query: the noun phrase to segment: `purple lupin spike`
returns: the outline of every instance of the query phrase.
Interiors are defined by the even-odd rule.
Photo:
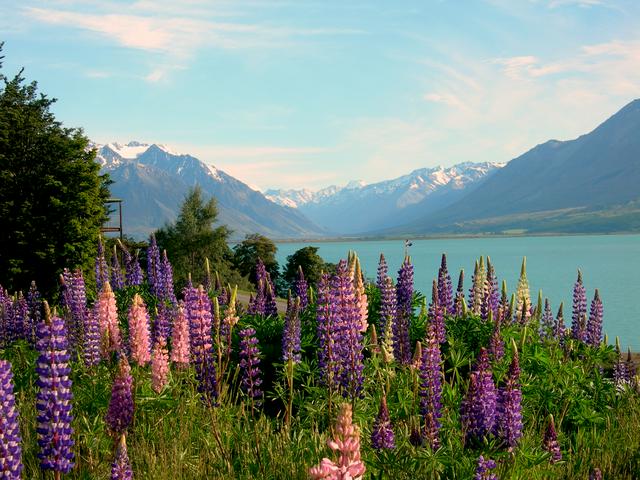
[[[161,338],[167,339],[171,337],[173,320],[177,312],[173,307],[164,303],[159,303],[153,331],[154,331],[153,339],[157,340]]]
[[[499,392],[497,428],[498,436],[512,449],[516,446],[522,434],[523,425],[522,422],[522,395],[519,382],[520,372],[519,362],[517,350],[514,350],[513,358],[508,370],[506,384]]]
[[[438,303],[445,309],[446,313],[452,315],[455,313],[454,302],[451,278],[447,269],[447,258],[445,253],[442,254],[441,263],[438,273],[437,289],[438,295]]]
[[[500,324],[496,321],[494,324],[494,329],[492,335],[490,339],[489,348],[489,354],[492,360],[496,362],[501,360],[504,355],[504,341],[501,334],[500,328]]]
[[[464,270],[461,270],[459,276],[456,293],[454,304],[455,312],[455,316],[460,317],[463,315],[464,309],[464,302],[465,298],[464,289]]]
[[[18,411],[15,405],[15,400],[13,380],[13,375],[11,369],[11,364],[5,360],[0,360],[0,477],[4,480],[19,480],[23,469],[20,430],[18,419]]]
[[[394,355],[397,361],[403,365],[409,365],[411,362],[411,348],[409,335],[411,319],[413,312],[412,302],[413,298],[413,267],[408,256],[404,260],[398,272],[398,278],[396,287],[397,307],[397,311],[396,322],[394,332]]]
[[[548,423],[545,432],[543,440],[543,447],[546,451],[550,453],[550,463],[556,463],[562,460],[562,455],[557,438],[557,433],[555,427],[554,420],[552,415],[550,415]]]
[[[134,410],[133,387],[133,378],[131,375],[131,369],[125,355],[120,355],[118,369],[112,385],[111,395],[105,420],[110,431],[115,434],[121,435],[125,433],[133,421]]]
[[[384,254],[380,254],[379,262],[377,270],[377,280],[376,285],[380,291],[384,288],[384,284],[388,273],[388,266]]]
[[[67,336],[64,322],[60,317],[47,315],[44,321],[40,322],[37,327],[37,340],[36,345],[39,355],[36,365],[38,391],[36,396],[37,420],[37,434],[40,450],[38,454],[42,470],[52,470],[59,473],[69,473],[74,465],[72,419],[72,397]],[[49,310],[46,303],[45,311]]]
[[[628,348],[627,356],[626,360],[625,365],[626,374],[629,380],[631,380],[635,377],[637,373],[637,369],[634,360],[633,360],[630,348]]]
[[[574,286],[573,295],[572,323],[571,328],[571,337],[580,341],[586,341],[586,325],[583,325],[583,318],[587,313],[587,306],[586,291],[584,285],[583,286],[582,274],[580,270],[578,270],[578,275],[577,280]]]
[[[475,367],[470,376],[469,388],[461,406],[461,417],[463,428],[467,439],[481,439],[493,432],[496,421],[496,413],[497,395],[495,386],[489,364],[488,351],[482,347]]]
[[[159,283],[162,281],[161,276],[161,261],[160,252],[154,233],[150,237],[150,242],[147,251],[147,277],[151,292],[158,297],[158,290],[160,287]]]
[[[104,248],[101,237],[98,237],[98,250],[95,263],[96,291],[101,291],[104,284],[110,280],[109,270],[108,265],[105,258],[105,253]]]
[[[240,341],[240,350],[241,388],[243,392],[251,401],[252,408],[256,408],[260,406],[262,402],[263,394],[261,387],[262,382],[260,368],[260,352],[258,339],[256,337],[256,331],[252,327],[239,331]]]
[[[277,305],[275,292],[272,288],[270,282],[267,282],[266,285],[265,297],[264,308],[264,312],[265,316],[274,316],[274,317],[278,315]]]
[[[161,281],[159,282],[161,286],[160,297],[163,301],[169,302],[173,306],[177,306],[177,301],[174,290],[173,277],[173,271],[172,266],[167,256],[166,250],[164,249],[160,267],[160,271]]]
[[[371,435],[371,439],[372,447],[377,450],[388,449],[395,449],[395,438],[391,423],[390,416],[387,404],[386,396],[383,396],[381,400],[379,411],[377,418],[375,419]]]
[[[265,305],[266,301],[265,296],[266,293],[265,288],[265,280],[259,279],[257,286],[256,294],[251,301],[250,299],[248,307],[248,313],[252,315],[258,315],[265,316]]]
[[[486,461],[482,455],[478,459],[477,466],[474,477],[474,480],[498,480],[497,475],[491,472],[497,466],[495,461],[490,459],[486,459]]]
[[[118,256],[117,250],[114,244],[113,253],[111,259],[111,285],[114,291],[117,290],[123,289],[125,285],[125,278],[122,271]]]
[[[335,307],[332,301],[330,289],[330,282],[328,274],[323,272],[317,286],[316,314],[317,324],[317,331],[318,347],[317,351],[321,382],[333,390],[335,383],[335,379],[334,374],[338,360],[335,344],[336,340],[336,332],[334,328],[336,318],[335,311]]]
[[[112,463],[110,480],[133,480],[133,475],[129,458],[127,452],[125,434],[121,435],[119,444],[116,450],[116,455],[113,463]]]
[[[296,295],[300,300],[300,307],[301,311],[304,311],[309,303],[308,298],[308,284],[305,279],[303,271],[301,266],[299,266],[298,271],[298,277],[295,283],[295,291]]]
[[[14,339],[27,339],[27,335],[26,332],[30,325],[29,312],[29,307],[26,299],[21,290],[15,299],[13,313],[13,333]]]
[[[128,250],[122,246],[123,254],[124,252],[125,272],[125,277],[127,286],[134,286],[141,285],[143,281],[143,274],[137,256],[132,256]]]
[[[27,340],[33,345],[35,345],[36,337],[36,327],[42,318],[42,300],[35,281],[32,281],[27,297],[27,301],[29,308],[29,323],[26,329]]]
[[[419,396],[420,394],[420,411],[423,416],[425,425],[424,430],[424,435],[431,449],[435,451],[439,448],[440,444],[439,434],[442,405],[441,401],[442,393],[442,385],[443,373],[440,347],[435,326],[432,322],[428,328],[427,343],[422,351],[422,356],[419,369],[420,385]]]
[[[508,321],[511,322],[512,316],[510,305],[510,301],[508,297],[507,286],[506,282],[504,279],[501,286],[500,300],[498,306],[498,312],[496,318],[497,323],[502,324]]]
[[[553,331],[553,335],[556,340],[561,341],[563,340],[567,333],[567,330],[564,323],[563,307],[563,303],[560,304],[556,317],[554,324]]]
[[[438,289],[436,281],[434,279],[432,286],[432,301],[430,304],[428,311],[428,320],[430,325],[433,325],[436,338],[439,343],[446,343],[446,334],[444,318],[444,306],[439,305],[439,300]]]
[[[554,325],[554,318],[553,313],[551,309],[550,303],[548,298],[545,299],[543,314],[542,315],[540,329],[540,335],[541,339],[547,339],[552,337]]]
[[[285,363],[290,360],[295,364],[301,362],[301,356],[300,352],[301,348],[300,343],[301,328],[299,314],[299,297],[293,298],[289,292],[282,339],[282,359]]]
[[[86,326],[88,313],[86,297],[86,288],[83,275],[81,269],[76,269],[70,278],[67,291],[68,305],[71,318],[68,327],[68,335],[71,344],[77,348],[83,349],[85,341],[87,325]]]
[[[602,339],[603,307],[602,301],[601,301],[598,289],[596,289],[591,305],[589,320],[587,325],[586,342],[593,347],[597,347],[601,345]]]

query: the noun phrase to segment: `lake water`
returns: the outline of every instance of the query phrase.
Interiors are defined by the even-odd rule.
[[[448,267],[455,290],[460,269],[465,269],[465,292],[469,289],[475,259],[481,255],[490,256],[500,282],[505,278],[510,294],[516,287],[523,255],[527,257],[527,273],[531,289],[532,302],[536,302],[538,289],[543,289],[543,296],[549,298],[555,315],[560,302],[565,301],[565,321],[570,327],[572,294],[578,267],[582,270],[584,284],[587,290],[589,308],[595,288],[599,288],[604,307],[604,330],[611,344],[618,335],[624,348],[629,347],[640,352],[640,235],[601,235],[597,236],[565,236],[413,240],[409,251],[415,271],[415,288],[430,297],[431,285],[440,265],[441,253],[447,252]],[[357,252],[367,278],[375,279],[380,252],[384,254],[389,265],[389,272],[395,277],[403,259],[404,240],[381,240],[374,241],[315,242],[305,243],[279,243],[277,256],[279,264],[284,266],[287,256],[307,245],[319,246],[319,253],[326,261],[336,262],[345,257],[350,249]]]

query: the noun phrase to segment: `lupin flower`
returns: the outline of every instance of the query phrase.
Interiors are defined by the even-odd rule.
[[[551,308],[550,303],[548,298],[545,299],[543,314],[542,312],[540,331],[540,335],[541,339],[550,338],[552,335],[554,324],[554,317]]]
[[[365,290],[359,257],[355,256],[354,265],[354,274],[353,279],[355,299],[360,320],[360,332],[366,332],[368,328],[368,299]]]
[[[131,369],[124,355],[121,355],[117,372],[112,385],[111,395],[105,420],[107,425],[112,433],[120,435],[124,434],[131,424],[133,420],[134,411],[133,388],[133,379],[131,375]]]
[[[381,400],[378,416],[374,422],[373,429],[371,435],[371,441],[373,448],[378,450],[385,449],[391,449],[395,448],[395,439],[390,418],[390,416],[387,404],[386,396],[383,396]]]
[[[487,320],[491,314],[495,317],[497,314],[499,306],[500,296],[498,289],[498,282],[493,265],[491,262],[489,257],[487,255],[487,270],[484,282],[483,297],[480,314],[483,319]]]
[[[481,256],[479,260],[475,263],[473,276],[471,280],[472,284],[469,297],[469,306],[472,313],[476,315],[480,315],[483,301],[485,297],[485,289],[486,269],[484,261],[484,257]]]
[[[5,360],[0,360],[0,474],[3,480],[20,480],[23,467],[22,461],[21,438],[18,417],[18,411],[15,405],[15,397],[14,392],[13,377],[11,369],[11,364]]]
[[[461,270],[459,276],[458,282],[454,304],[455,311],[455,315],[459,317],[463,315],[465,299],[464,288],[464,270]]]
[[[274,317],[278,315],[277,305],[275,292],[272,287],[270,282],[267,282],[266,285],[265,297],[264,310],[264,314],[267,316],[274,316]]]
[[[495,386],[489,364],[488,354],[486,348],[481,348],[479,356],[475,367],[471,374],[467,393],[461,404],[461,419],[464,431],[467,439],[480,439],[488,435],[493,432],[496,421],[496,412],[497,396]]]
[[[446,343],[446,334],[444,316],[445,315],[444,306],[439,305],[439,299],[436,281],[434,279],[432,286],[432,301],[429,307],[428,316],[429,324],[433,325],[436,338],[439,343]]]
[[[300,300],[300,307],[301,311],[304,311],[309,303],[308,298],[308,284],[305,279],[303,271],[301,265],[298,268],[298,277],[295,282],[294,286],[296,295]]]
[[[113,253],[111,259],[111,284],[113,289],[118,290],[124,288],[125,284],[125,280],[120,264],[117,252],[116,246],[114,244]]]
[[[188,365],[190,360],[190,350],[189,327],[186,315],[184,309],[184,304],[182,301],[179,305],[172,333],[171,352],[171,361],[181,367]]]
[[[297,296],[294,300],[289,291],[287,306],[287,310],[285,316],[283,333],[282,338],[282,356],[283,362],[291,361],[295,364],[299,363],[301,359],[300,349],[301,349],[300,343],[301,329],[299,314],[299,299]]]
[[[510,306],[510,301],[508,297],[507,286],[506,282],[504,279],[502,282],[500,298],[498,309],[498,313],[496,317],[497,323],[502,324],[507,321],[511,322],[512,318],[512,314]]]
[[[150,237],[150,242],[147,251],[147,277],[150,288],[151,286],[151,292],[158,297],[158,288],[161,281],[161,261],[160,252],[154,233]]]
[[[596,289],[591,305],[589,320],[587,326],[586,339],[587,343],[593,347],[598,347],[602,340],[603,305],[600,297],[598,289]]]
[[[131,359],[140,366],[144,366],[151,361],[151,347],[150,332],[149,315],[143,299],[139,294],[135,294],[130,308],[128,313],[129,331],[129,338],[131,353]]]
[[[161,262],[159,275],[160,274],[161,279],[160,284],[161,291],[158,292],[159,298],[164,301],[171,303],[171,304],[176,306],[177,302],[174,290],[173,279],[173,270],[170,262],[167,256],[166,250],[164,250]]]
[[[602,480],[603,478],[602,472],[599,467],[598,469],[597,467],[590,473],[589,478],[589,480]]]
[[[426,439],[433,451],[438,449],[440,445],[439,433],[442,404],[441,405],[443,375],[441,353],[435,325],[431,324],[428,329],[427,343],[423,348],[423,353],[421,361],[419,373],[420,381],[420,409],[424,419],[425,426],[424,431]]]
[[[100,235],[98,238],[98,250],[95,262],[96,291],[101,291],[104,285],[110,280],[109,275],[109,269],[105,257],[105,253],[103,244]]]
[[[332,450],[339,452],[340,456],[337,462],[324,457],[319,465],[310,469],[309,473],[311,480],[361,480],[366,470],[365,463],[361,460],[360,451],[360,437],[358,427],[352,423],[352,409],[350,404],[344,402],[341,406],[335,431],[335,438],[327,441],[328,446]]]
[[[40,448],[39,455],[41,469],[64,473],[70,472],[74,465],[72,419],[72,397],[67,336],[64,322],[60,317],[47,315],[46,319],[38,324],[36,345],[39,355],[36,365],[36,372],[38,376],[37,384],[39,388],[36,398],[37,418],[37,435]],[[49,309],[45,304],[45,311]]]
[[[35,345],[36,337],[36,327],[42,318],[42,300],[35,281],[32,281],[27,297],[27,301],[29,309],[29,324],[24,328],[26,329],[25,333],[29,342],[33,345]]]
[[[551,414],[545,431],[543,442],[543,447],[546,451],[550,453],[550,463],[556,463],[562,460],[562,454],[558,442],[557,437],[557,433],[555,427],[554,420]]]
[[[618,386],[624,385],[629,382],[630,378],[629,373],[627,369],[626,363],[623,361],[620,346],[620,342],[618,337],[616,337],[615,345],[616,359],[613,366],[613,377],[614,383]]]
[[[553,333],[554,338],[560,341],[563,340],[567,332],[564,322],[563,307],[563,303],[560,304],[556,317],[554,324]]]
[[[518,316],[523,312],[525,312],[525,322],[530,318],[531,302],[530,291],[526,271],[526,257],[524,257],[522,262],[521,271],[516,291],[516,300],[515,311]]]
[[[519,360],[517,351],[515,348],[513,358],[508,370],[506,384],[499,392],[498,411],[497,428],[498,436],[506,442],[510,449],[514,448],[522,435],[523,424],[522,423],[522,406],[521,408],[522,396],[519,380],[520,374]]]
[[[115,458],[111,468],[111,480],[133,480],[133,475],[130,462],[127,451],[125,436],[126,435],[122,434],[116,452]]]
[[[13,324],[12,328],[15,339],[27,339],[27,331],[30,327],[29,308],[27,301],[21,290],[15,299],[13,313]]]
[[[92,310],[87,311],[83,339],[83,359],[86,366],[89,367],[97,365],[100,361],[101,357],[101,341],[100,326],[98,321],[99,309],[99,302],[96,302]]]
[[[474,477],[474,480],[498,480],[497,475],[491,472],[497,466],[495,461],[490,459],[486,459],[486,461],[482,455],[478,459],[477,466]]]
[[[437,290],[439,304],[443,306],[447,314],[453,315],[455,313],[454,302],[451,278],[447,269],[447,261],[446,254],[443,252],[441,259],[441,264],[438,271]]]
[[[126,282],[128,286],[136,286],[142,284],[143,280],[143,275],[142,270],[138,261],[137,254],[134,258],[121,242],[120,245],[124,254],[125,270],[125,274]]]
[[[317,334],[318,344],[317,353],[321,379],[322,383],[332,389],[334,388],[336,380],[335,375],[337,371],[338,359],[338,353],[336,350],[336,331],[333,327],[336,321],[335,308],[332,301],[330,289],[330,282],[328,274],[323,272],[317,286],[316,316],[317,322]]]
[[[580,341],[586,341],[586,325],[584,325],[584,317],[587,313],[587,304],[586,291],[584,285],[583,286],[582,274],[580,270],[578,270],[578,276],[574,286],[573,295],[572,323],[571,328],[571,337]]]
[[[396,321],[394,331],[394,356],[399,363],[405,365],[409,365],[411,361],[411,349],[409,333],[413,311],[412,303],[413,297],[413,267],[408,256],[404,260],[398,272],[398,278],[396,287],[397,305],[397,310]]]
[[[100,332],[101,342],[101,347],[102,355],[106,356],[111,352],[120,351],[121,343],[120,331],[118,321],[116,301],[115,296],[107,280],[101,291],[97,303],[96,314]]]
[[[394,360],[394,336],[393,332],[396,321],[397,306],[396,297],[396,291],[391,278],[387,276],[383,283],[381,291],[381,301],[379,321],[380,321],[381,347],[385,362],[389,363]]]
[[[158,337],[155,342],[152,353],[151,358],[152,389],[157,393],[161,392],[168,381],[169,369],[169,360],[165,337]]]
[[[495,361],[499,361],[503,358],[504,354],[504,341],[501,334],[500,328],[500,324],[497,322],[495,322],[493,331],[492,335],[490,339],[489,348],[489,354],[491,358]]]
[[[248,308],[248,313],[252,315],[258,315],[265,316],[265,289],[264,282],[262,279],[258,281],[256,293],[255,297],[250,298]]]
[[[633,360],[630,348],[628,348],[627,356],[625,364],[625,368],[627,377],[631,380],[636,376],[637,370],[634,360]]]
[[[380,256],[377,271],[377,280],[376,285],[380,291],[384,286],[388,272],[388,266],[385,257],[381,252]]]
[[[156,317],[153,327],[153,339],[155,340],[162,336],[166,339],[171,338],[171,333],[173,321],[173,317],[177,311],[177,302],[175,306],[161,301],[157,306]]]
[[[263,393],[261,387],[262,382],[260,368],[260,355],[259,342],[257,338],[255,329],[249,328],[239,331],[240,343],[241,388],[243,392],[251,401],[252,408],[260,407],[262,401]]]

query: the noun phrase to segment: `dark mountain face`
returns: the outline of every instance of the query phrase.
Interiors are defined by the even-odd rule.
[[[568,209],[596,209],[601,211],[610,207],[623,205],[640,197],[640,99],[629,104],[590,133],[570,141],[560,141],[552,140],[537,146],[509,163],[475,189],[453,204],[398,229],[408,232],[476,231],[485,219],[490,221],[494,228],[508,227],[517,216]],[[525,222],[520,218],[518,227],[527,230],[535,230],[537,220],[532,218]],[[504,222],[495,220],[504,217]]]
[[[123,146],[111,144],[101,147],[98,152],[98,159],[114,181],[111,189],[113,196],[123,199],[124,231],[139,237],[144,236],[176,218],[178,210],[189,188],[197,184],[203,189],[204,193],[215,197],[218,203],[219,223],[228,225],[233,231],[233,238],[238,239],[249,233],[259,233],[275,238],[291,238],[322,235],[322,230],[297,210],[275,204],[237,179],[189,155],[176,155],[157,145],[147,145],[132,142]]]

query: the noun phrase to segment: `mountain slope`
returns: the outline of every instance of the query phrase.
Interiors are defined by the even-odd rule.
[[[568,141],[552,140],[537,146],[512,161],[476,189],[467,193],[464,197],[442,210],[424,215],[418,220],[384,233],[473,232],[497,232],[515,228],[527,231],[544,231],[544,212],[555,217],[555,227],[547,231],[564,231],[562,216],[579,211],[605,212],[609,209],[619,209],[640,198],[640,100],[634,100],[591,132],[576,139]],[[588,222],[581,225],[589,232]],[[534,218],[530,215],[535,213],[539,214]]]
[[[501,164],[483,163],[464,163],[447,168],[440,167],[419,169],[395,179],[367,185],[361,182],[351,182],[343,187],[331,186],[315,192],[307,190],[270,190],[265,193],[267,197],[279,204],[296,207],[315,222],[330,230],[346,234],[358,233],[401,225],[416,219],[428,212],[434,212],[456,201],[469,191],[475,188],[502,166]]]
[[[189,155],[178,155],[161,146],[131,142],[125,145],[111,144],[99,146],[97,158],[103,170],[109,173],[114,182],[111,186],[112,195],[123,199],[123,214],[126,232],[139,237],[144,236],[176,218],[178,209],[190,187],[199,184],[205,193],[215,197],[218,203],[219,223],[228,225],[233,231],[233,239],[241,238],[248,233],[259,233],[275,238],[296,238],[322,235],[323,231],[296,209],[276,204],[235,178]]]

